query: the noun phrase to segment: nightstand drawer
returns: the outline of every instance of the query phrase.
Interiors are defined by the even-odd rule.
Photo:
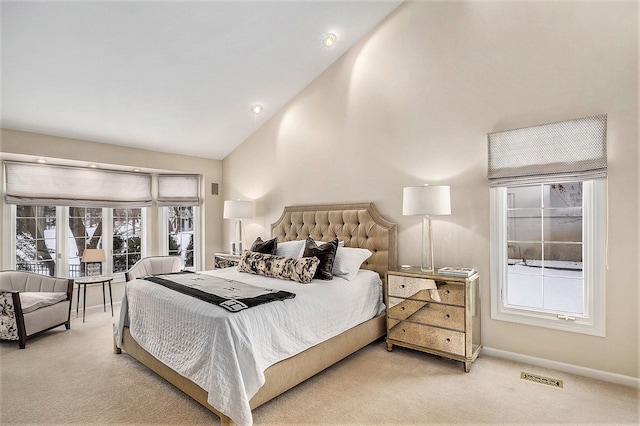
[[[422,347],[426,347],[441,351],[463,356],[465,355],[465,334],[461,332],[422,325],[406,321],[402,321],[389,330],[388,334],[388,338]]]
[[[403,299],[389,296],[389,321],[410,319],[413,322],[418,322],[423,324],[439,326],[457,330],[464,331],[464,307],[445,305],[420,301]]]
[[[427,282],[425,278],[412,277],[393,275],[388,275],[388,292],[390,296],[394,296],[427,301],[433,301],[427,288]],[[464,286],[460,284],[449,283],[442,281],[435,281],[436,283],[438,294],[442,303],[452,304],[464,306]]]

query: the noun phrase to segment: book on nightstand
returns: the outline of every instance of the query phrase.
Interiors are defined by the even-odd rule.
[[[438,274],[469,278],[471,276],[476,273],[475,269],[471,268],[459,267],[443,267],[438,269]]]

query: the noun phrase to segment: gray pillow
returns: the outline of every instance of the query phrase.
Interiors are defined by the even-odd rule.
[[[319,247],[313,239],[309,237],[306,241],[303,257],[309,257],[316,256],[320,261],[320,263],[316,270],[314,278],[326,280],[332,280],[333,278],[332,270],[334,261],[339,243],[338,238],[334,238],[331,242],[322,243]]]
[[[269,254],[274,255],[276,254],[277,246],[277,239],[275,238],[265,241],[262,240],[261,237],[257,237],[257,238],[252,245],[251,251],[256,252]]]

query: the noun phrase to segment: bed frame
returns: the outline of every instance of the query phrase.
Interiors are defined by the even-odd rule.
[[[373,254],[361,267],[379,272],[386,287],[386,271],[396,267],[396,246],[397,230],[395,224],[387,221],[377,212],[372,203],[362,204],[341,204],[309,206],[286,206],[280,218],[271,227],[272,237],[277,237],[279,242],[306,239],[309,235],[316,240],[328,241],[336,237],[348,247],[368,248]],[[385,335],[386,331],[385,313],[348,330],[341,334],[271,366],[264,372],[266,380],[264,384],[250,401],[250,408],[254,409],[265,403]],[[114,341],[114,352],[119,354],[123,350],[220,417],[222,425],[233,425],[232,420],[207,403],[207,391],[165,365],[141,347],[131,336],[129,329],[124,327],[122,348],[117,348]]]

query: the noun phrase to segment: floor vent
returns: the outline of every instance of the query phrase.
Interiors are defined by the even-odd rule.
[[[558,379],[550,378],[536,375],[531,373],[521,372],[521,379],[530,381],[558,388],[563,388],[563,381]]]

